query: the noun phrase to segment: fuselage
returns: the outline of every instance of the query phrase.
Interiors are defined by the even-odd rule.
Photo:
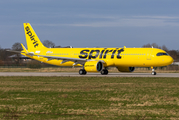
[[[51,48],[41,49],[37,49],[27,50],[31,53],[37,54],[40,56],[32,56],[28,55],[29,58],[35,59],[42,62],[59,66],[71,66],[75,63],[70,61],[61,64],[62,60],[54,59],[50,60],[44,57],[42,57],[39,55],[58,57],[73,58],[77,58],[91,60],[96,60],[101,61],[99,60],[105,61],[104,66],[105,67],[114,66],[119,67],[117,66],[127,67],[131,66],[132,67],[153,67],[166,66],[172,63],[173,61],[172,57],[171,57],[164,51],[160,49],[152,48],[127,48],[123,47],[125,48]],[[79,64],[75,65],[78,66],[82,66]]]

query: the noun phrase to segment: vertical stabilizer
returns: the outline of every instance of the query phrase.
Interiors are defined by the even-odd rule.
[[[31,49],[39,49],[46,48],[41,42],[40,40],[31,26],[30,23],[24,23],[24,28],[25,34],[27,45],[28,50]]]

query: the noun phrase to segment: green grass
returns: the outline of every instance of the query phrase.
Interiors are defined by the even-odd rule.
[[[115,77],[111,78],[107,77],[0,77],[0,118],[3,119],[78,119],[83,120],[102,119],[119,119],[123,120],[128,119],[137,120],[160,119],[179,119],[179,78],[135,78]]]

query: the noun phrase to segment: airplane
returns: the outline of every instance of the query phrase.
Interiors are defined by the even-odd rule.
[[[154,67],[166,66],[171,64],[172,62],[173,64],[173,58],[167,53],[163,50],[155,48],[126,48],[125,46],[121,48],[120,47],[112,48],[58,48],[48,48],[44,46],[29,23],[23,23],[24,27],[25,34],[27,46],[27,50],[21,42],[21,45],[23,49],[22,51],[10,51],[13,52],[20,53],[23,55],[35,60],[54,65],[59,66],[82,66],[82,69],[79,70],[79,74],[84,75],[88,73],[86,72],[99,72],[103,75],[107,75],[108,73],[107,67],[115,67],[121,72],[133,72],[135,69],[135,67],[151,67],[152,71],[151,75],[156,75],[156,73]]]

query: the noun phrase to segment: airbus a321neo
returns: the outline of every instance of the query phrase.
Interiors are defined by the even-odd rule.
[[[163,50],[154,48],[126,48],[125,46],[122,48],[48,48],[43,45],[33,29],[29,23],[24,23],[24,29],[26,38],[27,46],[28,50],[21,44],[23,49],[20,53],[23,55],[36,60],[46,63],[59,66],[82,66],[83,68],[79,70],[79,75],[84,75],[88,72],[101,72],[102,75],[107,75],[108,73],[107,67],[115,67],[121,72],[133,72],[135,69],[135,67],[151,67],[152,69],[152,75],[156,75],[154,68],[155,67],[165,66],[170,65],[173,61],[172,57]],[[17,51],[12,51],[15,52],[19,52]]]

